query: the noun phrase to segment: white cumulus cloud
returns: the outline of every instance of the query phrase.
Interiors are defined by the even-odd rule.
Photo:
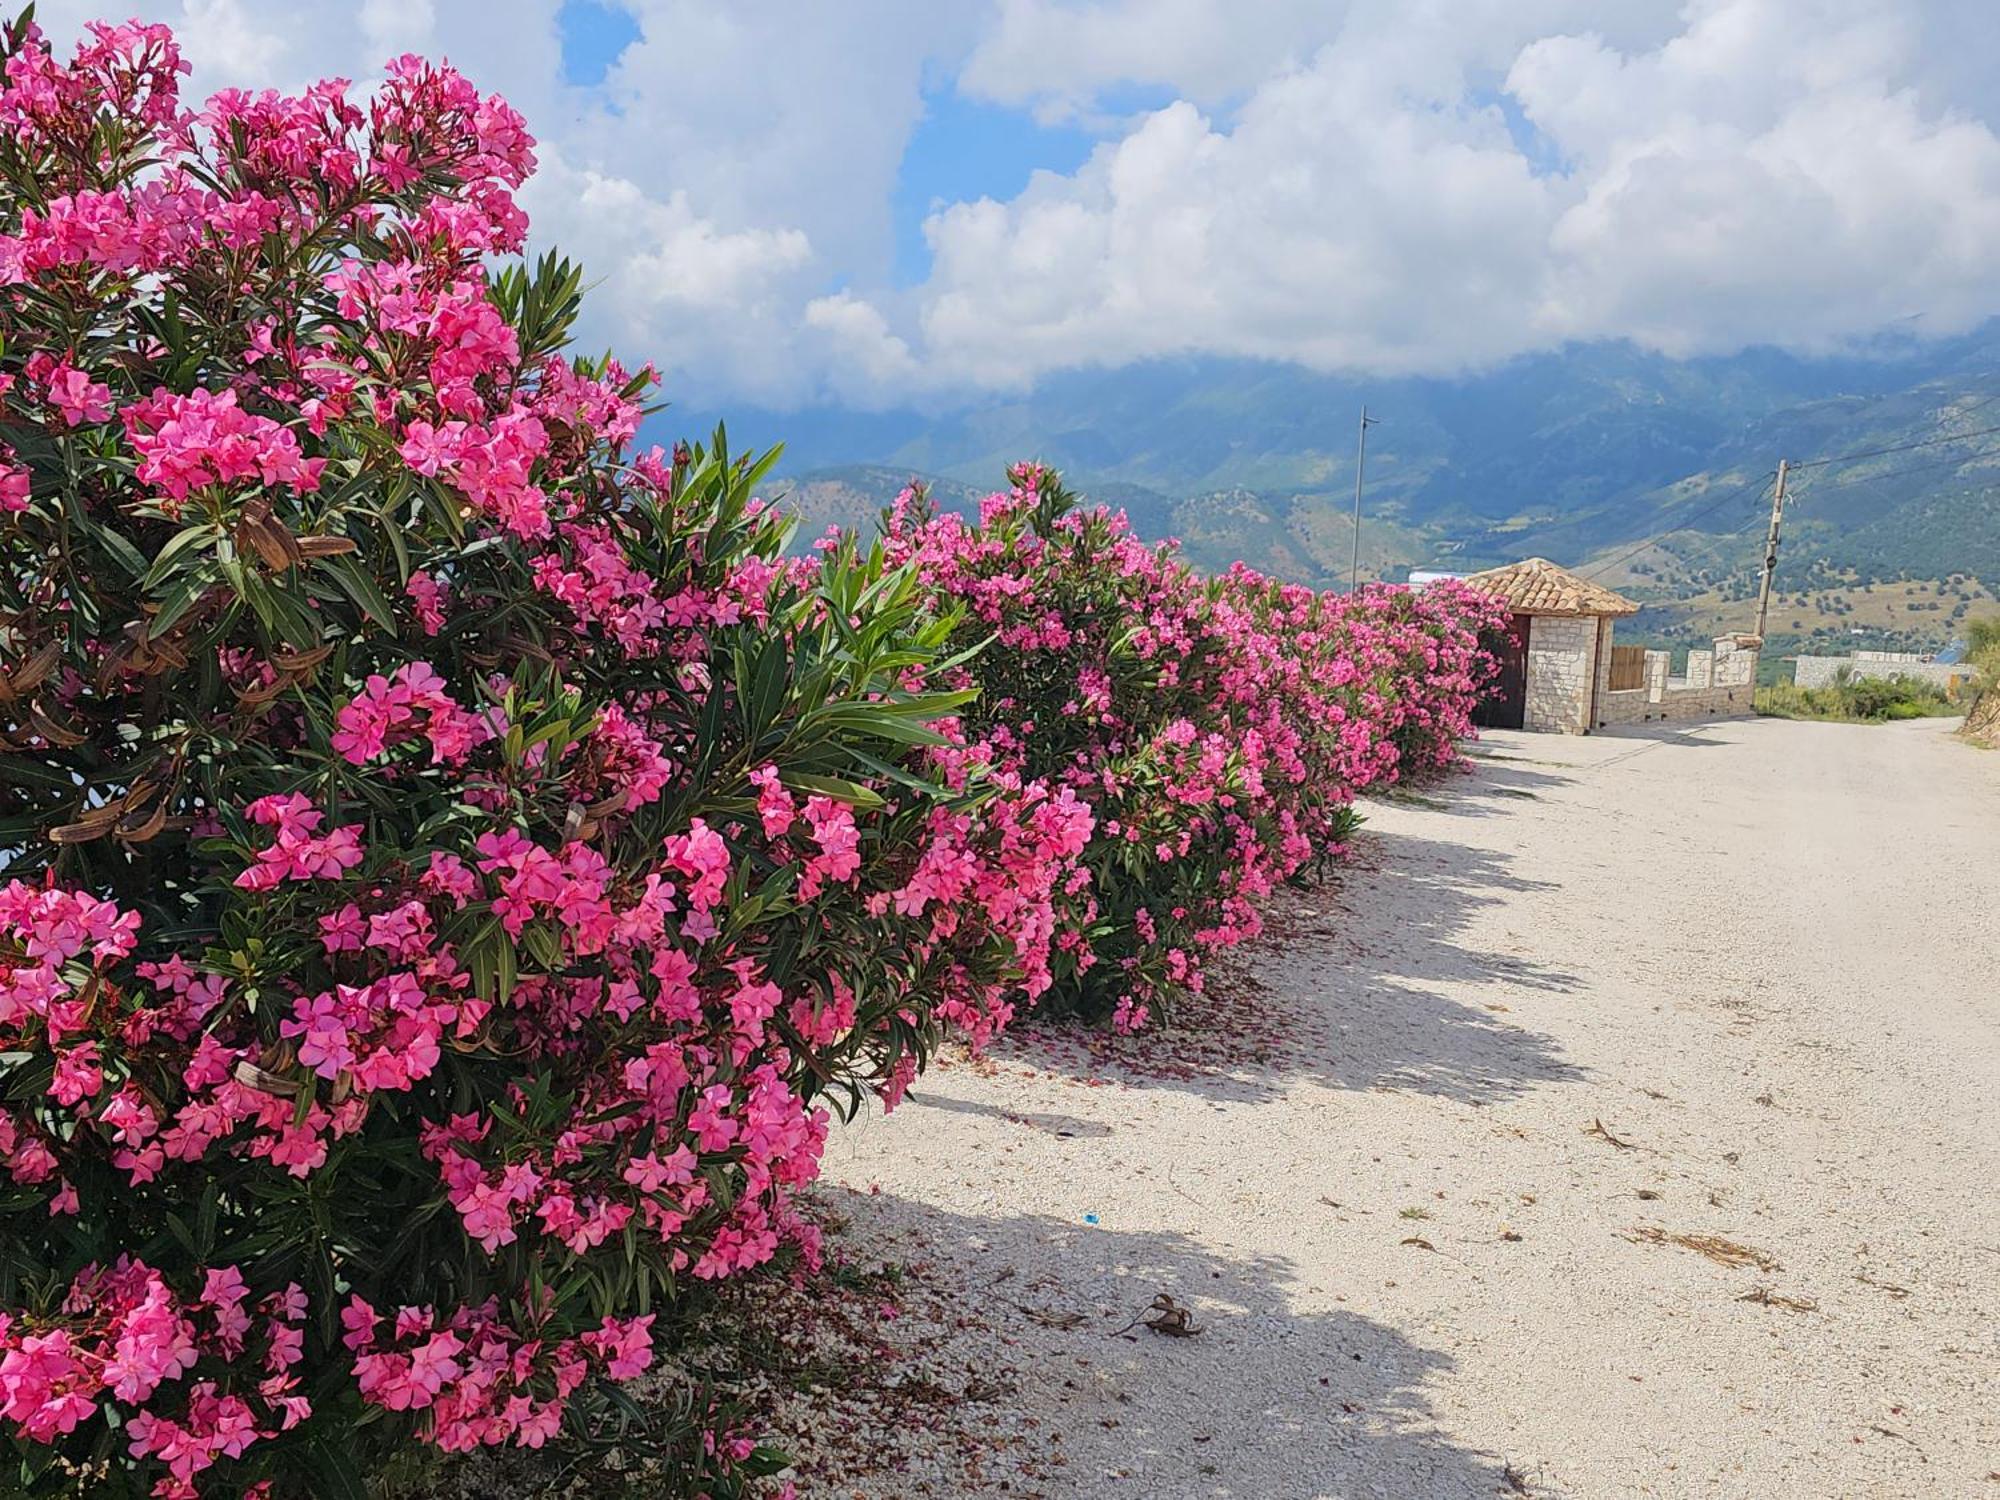
[[[365,82],[402,49],[444,56],[527,113],[546,165],[526,194],[538,247],[560,243],[594,281],[583,337],[668,371],[668,395],[694,403],[937,400],[1026,385],[1054,370],[1190,353],[1262,357],[1333,370],[1450,373],[1576,340],[1625,339],[1677,356],[1766,344],[1833,349],[1889,326],[1945,335],[2000,312],[2000,71],[1986,42],[1992,0],[975,0],[767,0],[618,0],[636,35],[599,82],[564,80],[561,0],[363,0],[348,6],[265,0],[150,0],[141,11],[177,25],[197,67],[190,87],[296,86],[331,73]],[[932,264],[915,286],[897,282],[895,192],[928,92],[950,92],[1096,133],[1099,145],[1075,171],[1037,172],[1011,197],[946,196],[923,225]],[[44,0],[44,24],[72,36],[95,6]]]
[[[1987,122],[1944,96],[1926,50],[1939,39],[1919,7],[1868,0],[1709,0],[1685,7],[1534,4],[1352,8],[1304,62],[1281,31],[1273,71],[1226,114],[1206,115],[1184,101],[1147,115],[1071,176],[1042,176],[1013,201],[950,205],[929,222],[936,272],[919,298],[926,359],[948,378],[1018,385],[1062,366],[1193,352],[1280,358],[1332,370],[1444,374],[1572,340],[1623,338],[1677,356],[1769,343],[1823,351],[1898,322],[1934,333],[1958,332],[2000,310],[2000,142]],[[1065,36],[1088,39],[1052,77],[1056,97],[1074,99],[1140,76],[1197,90],[1218,87],[1215,62],[1193,57],[1136,74],[1116,60],[1155,56],[1140,36],[1123,48],[1106,30],[1142,27],[1144,7],[1027,0],[1006,9],[1011,24],[1041,26],[1040,42],[1000,34],[972,76],[1008,78],[1001,65]]]

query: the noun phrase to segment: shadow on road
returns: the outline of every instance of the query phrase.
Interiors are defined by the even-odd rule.
[[[1502,994],[1526,988],[1568,993],[1577,978],[1521,955],[1470,945],[1460,940],[1477,912],[1514,894],[1548,887],[1512,873],[1506,856],[1464,845],[1395,833],[1363,832],[1353,861],[1318,889],[1288,893],[1274,905],[1265,934],[1237,957],[1212,965],[1208,993],[1179,1001],[1170,1027],[1127,1038],[1059,1023],[1021,1028],[998,1045],[997,1056],[1081,1076],[1110,1076],[1138,1086],[1180,1087],[1223,1099],[1259,1101],[1301,1077],[1342,1089],[1406,1089],[1479,1105],[1498,1102],[1544,1084],[1576,1081],[1583,1076],[1545,1035],[1507,1021]],[[1436,991],[1439,986],[1492,988],[1494,1000],[1473,1005]]]
[[[853,1223],[872,1251],[924,1266],[926,1275],[960,1290],[965,1315],[1000,1327],[1020,1356],[1013,1370],[985,1372],[998,1387],[988,1398],[995,1406],[1029,1413],[1053,1434],[1040,1497],[1146,1496],[1150,1500],[1275,1500],[1279,1497],[1379,1495],[1447,1500],[1508,1493],[1502,1458],[1458,1447],[1438,1433],[1425,1386],[1453,1369],[1453,1360],[1361,1315],[1330,1307],[1326,1289],[1300,1287],[1292,1262],[1280,1257],[1227,1258],[1172,1232],[1122,1232],[1035,1215],[970,1217],[898,1197],[827,1189],[820,1200]],[[1166,1337],[1134,1325],[1160,1292],[1191,1308],[1202,1331],[1193,1337]],[[981,1418],[975,1404],[955,1417],[973,1429]]]
[[[907,1106],[916,1109],[934,1109],[952,1113],[989,1117],[1064,1138],[1101,1138],[1112,1134],[1111,1128],[1103,1123],[1055,1113],[1007,1110],[999,1106],[961,1099],[920,1089],[908,1095]]]
[[[1540,800],[1544,795],[1574,782],[1576,767],[1552,761],[1538,761],[1516,750],[1485,750],[1472,753],[1467,770],[1424,785],[1394,788],[1368,800],[1420,807],[1457,816],[1482,817],[1509,814],[1516,802]]]

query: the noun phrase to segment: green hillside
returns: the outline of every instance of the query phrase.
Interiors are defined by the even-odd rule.
[[[2000,347],[1999,324],[1955,341],[1895,344],[1840,358],[1807,360],[1765,351],[1682,363],[1611,345],[1527,358],[1464,379],[1361,381],[1269,364],[1193,360],[1061,375],[1028,394],[936,413],[750,412],[731,421],[739,441],[787,441],[786,492],[811,525],[866,522],[913,475],[930,479],[945,504],[970,505],[1021,457],[1050,462],[1092,497],[1124,508],[1145,535],[1179,535],[1201,565],[1249,564],[1327,585],[1346,582],[1350,556],[1355,422],[1364,400],[1382,423],[1370,433],[1362,544],[1363,576],[1399,578],[1414,564],[1469,569],[1534,553],[1584,567],[1653,606],[1641,622],[1664,639],[1700,631],[1750,594],[1768,506],[1766,482],[1781,455],[1800,463],[1886,448],[1903,451],[1796,471],[1779,583],[1801,592],[1798,639],[1866,629],[1905,645],[1944,631],[2000,577],[2000,431]],[[1877,620],[1847,595],[1902,580],[1946,585],[1949,608]],[[702,417],[669,411],[662,428],[698,429]]]

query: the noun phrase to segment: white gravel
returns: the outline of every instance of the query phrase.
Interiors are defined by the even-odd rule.
[[[1217,1065],[1213,1033],[1121,1058],[1036,1038],[932,1072],[904,1110],[839,1131],[828,1152],[829,1201],[961,1299],[1031,1449],[1007,1482],[949,1493],[1262,1500],[1486,1496],[2000,1497],[2000,756],[1952,740],[1938,721],[1865,728],[1756,719],[1649,737],[1489,736],[1477,772],[1415,798],[1370,806],[1363,858],[1334,888],[1292,898],[1221,997],[1261,1063]],[[1162,1291],[1194,1307],[1205,1331],[1179,1339],[1120,1329]],[[873,1477],[822,1492],[878,1500],[933,1491],[912,1477]],[[1716,1236],[1769,1266],[1719,1264],[1669,1237]]]

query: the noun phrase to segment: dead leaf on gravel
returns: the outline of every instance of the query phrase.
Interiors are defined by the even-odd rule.
[[[1735,1300],[1786,1309],[1793,1312],[1806,1313],[1819,1311],[1817,1301],[1779,1294],[1767,1287],[1759,1286],[1740,1296]]]
[[[1655,1226],[1638,1226],[1624,1237],[1636,1243],[1669,1244],[1694,1251],[1719,1264],[1733,1268],[1752,1267],[1767,1272],[1783,1269],[1776,1258],[1762,1251],[1713,1234],[1671,1233]]]
[[[1156,1334],[1172,1337],[1193,1337],[1204,1331],[1202,1325],[1195,1323],[1191,1309],[1179,1303],[1168,1293],[1161,1292],[1149,1303],[1148,1313],[1143,1313],[1111,1336],[1119,1337],[1141,1324]]]
[[[1583,1133],[1600,1138],[1615,1147],[1624,1150],[1635,1149],[1634,1143],[1619,1138],[1606,1128],[1600,1119],[1594,1118],[1592,1126],[1585,1129]]]
[[[1175,1337],[1189,1337],[1201,1333],[1203,1328],[1194,1321],[1191,1310],[1179,1304],[1169,1294],[1161,1293],[1153,1301],[1154,1316],[1144,1320],[1145,1326],[1157,1334]]]

